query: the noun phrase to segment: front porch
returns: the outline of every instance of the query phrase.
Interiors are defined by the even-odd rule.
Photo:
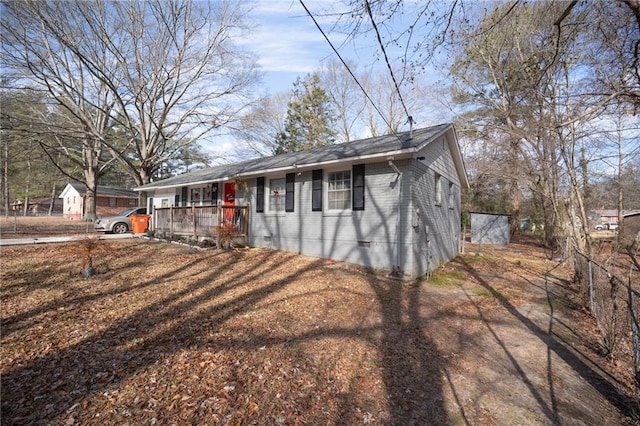
[[[249,206],[219,205],[199,206],[193,205],[186,207],[176,207],[154,208],[149,229],[157,235],[172,237],[177,236],[187,237],[197,240],[214,239],[218,246],[221,239],[229,238],[243,244],[247,243],[249,224]]]

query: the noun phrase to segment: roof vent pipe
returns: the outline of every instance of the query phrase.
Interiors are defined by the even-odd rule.
[[[412,116],[408,116],[408,122],[410,127],[410,131],[409,138],[412,139],[413,137],[413,125],[414,121]]]

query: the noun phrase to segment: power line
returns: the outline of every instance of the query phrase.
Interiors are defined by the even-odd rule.
[[[408,111],[401,94],[399,88],[399,86],[397,82],[391,66],[389,60],[388,56],[385,49],[377,26],[373,17],[370,5],[368,0],[365,0],[364,4],[367,12],[369,16],[383,54],[397,93],[406,115],[411,124],[413,120]]]
[[[392,130],[392,126],[387,120],[385,116],[373,101],[351,70],[348,65],[343,59],[328,37],[318,23],[315,18],[310,11],[306,6],[303,1],[304,0],[299,0],[300,3],[330,46],[339,59],[345,67],[360,89],[376,111],[380,116],[387,126],[388,129]],[[395,78],[394,81],[395,84]]]

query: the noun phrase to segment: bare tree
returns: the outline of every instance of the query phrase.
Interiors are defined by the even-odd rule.
[[[253,58],[233,45],[233,39],[242,34],[245,9],[240,1],[225,1],[206,3],[152,0],[143,2],[43,2],[27,1],[7,3],[2,28],[3,53],[7,55],[10,67],[48,90],[56,101],[74,114],[87,131],[87,139],[107,149],[129,172],[138,184],[147,183],[159,167],[183,149],[229,123],[245,105],[246,89],[253,83],[255,75]],[[111,126],[120,128],[126,143],[114,143],[103,130]],[[72,79],[78,83],[71,87],[65,82]],[[91,87],[94,91],[80,90],[80,82],[82,88]]]
[[[59,169],[70,178],[83,181],[88,189],[86,201],[86,221],[95,219],[95,194],[98,182],[101,152],[103,148],[102,141],[110,124],[113,103],[107,86],[95,77],[74,52],[75,47],[72,43],[80,44],[83,39],[82,26],[77,26],[73,16],[58,8],[64,3],[12,2],[3,5],[4,11],[2,18],[2,43],[3,61],[7,70],[15,76],[17,82],[30,82],[33,86],[24,89],[39,92],[38,97],[48,96],[51,102],[50,110],[43,111],[35,105],[25,105],[31,108],[31,124],[22,128],[32,130],[36,139]],[[78,166],[80,173],[64,168],[58,161],[56,151],[62,152]],[[50,119],[52,115],[65,118],[55,123]]]
[[[630,104],[636,113],[640,105],[640,0],[620,0],[613,2],[602,2],[593,0],[588,2],[571,1],[565,4],[565,9],[555,22],[559,39],[563,31],[572,30],[572,18],[578,18],[588,12],[592,14],[592,20],[589,24],[592,29],[591,36],[592,40],[590,49],[593,54],[594,65],[600,65],[597,73],[593,73],[593,82],[601,90],[612,98],[617,98],[618,102]]]
[[[478,29],[472,29],[473,36],[461,34],[467,40],[451,70],[457,84],[456,98],[466,109],[468,118],[473,118],[485,141],[493,141],[502,153],[497,159],[495,169],[511,182],[512,211],[517,214],[520,194],[519,186],[525,182],[543,210],[546,241],[550,247],[556,246],[558,236],[571,236],[578,247],[588,247],[587,215],[578,173],[580,160],[576,157],[578,142],[581,137],[580,120],[574,120],[576,116],[586,117],[583,113],[594,101],[588,87],[580,83],[581,65],[579,52],[585,47],[581,44],[584,34],[565,31],[561,40],[563,54],[558,58],[553,39],[553,21],[558,11],[552,7],[534,4],[512,12],[509,20],[501,20],[505,10],[499,8],[484,20]],[[566,121],[573,121],[573,126],[561,125]],[[482,28],[491,28],[490,33]]]
[[[322,64],[318,73],[321,83],[329,97],[337,114],[336,127],[337,125],[337,140],[340,142],[346,142],[352,140],[354,129],[357,125],[366,105],[366,100],[365,95],[351,74],[342,63],[335,60],[330,60]],[[347,62],[347,65],[352,73],[357,73],[357,66],[353,63]]]
[[[1,209],[9,211],[9,204],[17,199],[26,202],[26,198],[39,197],[51,194],[52,188],[61,186],[62,182],[69,181],[59,171],[39,146],[43,136],[48,135],[48,123],[40,124],[34,120],[34,116],[42,116],[50,114],[48,108],[33,91],[1,90],[0,95],[0,138],[2,145],[2,150],[0,154],[2,171],[0,176],[2,191]],[[69,160],[65,158],[56,158],[56,163],[64,168],[64,163]],[[77,168],[80,177],[82,168]],[[55,198],[55,192],[50,198]],[[54,207],[52,202],[49,207]]]
[[[373,136],[388,134],[398,132],[404,126],[408,126],[408,116],[412,116],[412,122],[424,127],[433,124],[437,124],[442,115],[433,111],[439,106],[437,103],[438,95],[434,95],[435,89],[429,90],[420,79],[402,81],[399,92],[387,71],[387,69],[374,71],[363,71],[358,73],[357,77],[361,87],[347,89],[353,80],[350,74],[337,72],[333,73],[330,78],[322,83],[340,114],[340,127],[343,135],[365,130]],[[426,95],[431,92],[431,96]],[[402,94],[401,98],[398,92]]]
[[[164,2],[114,3],[116,18],[113,29],[122,41],[109,43],[108,49],[124,72],[123,89],[113,87],[122,123],[130,135],[130,142],[135,148],[136,158],[133,162],[125,156],[119,156],[120,160],[139,175],[138,184],[147,183],[158,165],[168,160],[184,147],[229,124],[246,105],[247,90],[256,80],[253,57],[233,45],[233,39],[248,29],[243,27],[244,9],[241,2],[226,1],[208,3]],[[126,43],[127,50],[122,50],[119,46]]]
[[[290,94],[285,92],[266,96],[255,102],[244,115],[240,118],[238,127],[232,133],[240,142],[241,146],[236,148],[237,155],[242,159],[250,158],[255,156],[264,157],[272,155],[275,150],[275,138],[284,131],[284,124],[287,113],[287,105],[290,99]]]

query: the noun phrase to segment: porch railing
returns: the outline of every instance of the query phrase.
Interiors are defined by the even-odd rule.
[[[233,228],[233,237],[246,237],[248,233],[249,207],[245,206],[200,206],[155,208],[149,228],[157,234],[162,234],[170,236],[188,236],[197,239],[205,237],[217,237],[217,232],[220,227]]]

